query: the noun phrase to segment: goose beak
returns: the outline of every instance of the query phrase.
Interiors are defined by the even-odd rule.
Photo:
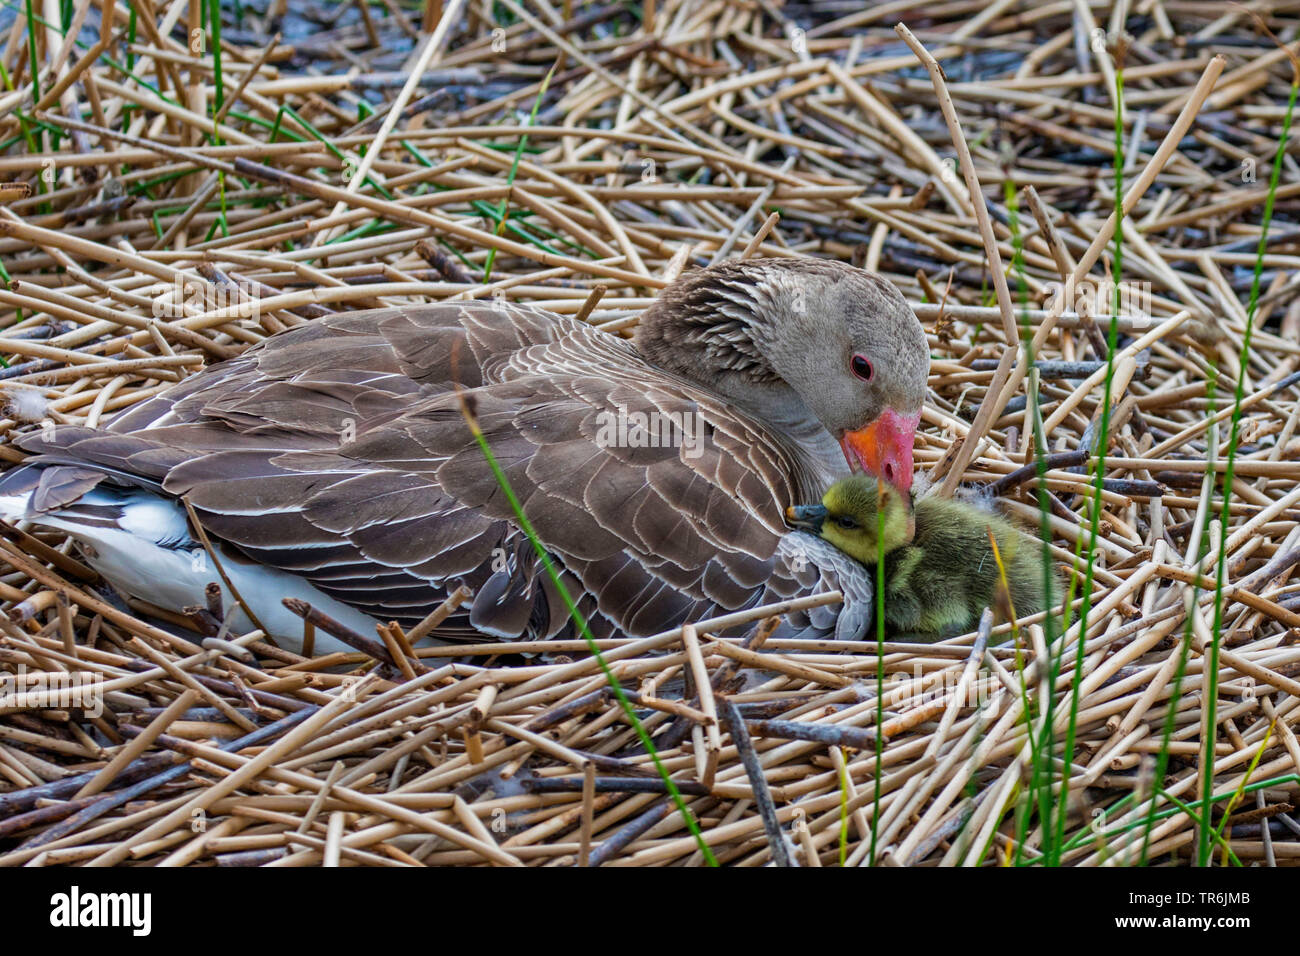
[[[794,527],[809,531],[815,534],[820,533],[823,522],[827,514],[826,506],[819,504],[793,506],[786,508],[786,519]]]
[[[876,420],[856,431],[846,431],[839,441],[851,471],[861,470],[882,479],[905,492],[910,490],[913,477],[913,443],[920,416],[919,412],[905,416],[891,408],[887,408]]]

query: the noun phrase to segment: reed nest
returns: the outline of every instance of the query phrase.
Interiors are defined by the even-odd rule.
[[[1264,213],[1291,80],[1288,54],[1241,8],[1201,3],[843,2],[363,2],[91,2],[4,7],[0,128],[0,344],[5,464],[24,458],[7,439],[48,422],[91,425],[272,334],[335,311],[492,295],[536,303],[622,335],[679,269],[738,256],[833,256],[886,274],[917,308],[934,357],[916,460],[933,493],[990,495],[1033,528],[1045,512],[1054,557],[1076,585],[1069,623],[985,621],[982,631],[932,645],[771,640],[774,607],[600,646],[717,862],[738,865],[1140,863],[1300,862],[1300,644],[1298,400],[1300,170],[1287,149],[1268,227]],[[272,646],[260,632],[214,640],[202,611],[180,616],[114,594],[59,536],[6,527],[0,545],[0,666],[12,694],[0,703],[0,865],[698,865],[707,862],[584,641],[437,647],[410,652],[406,633],[382,625],[371,652],[307,660]],[[1140,293],[1136,300],[1067,295],[1116,273]],[[58,704],[13,693],[77,682],[85,696]],[[1300,32],[1293,13],[1268,22],[1281,43]],[[1116,238],[1117,112],[1124,226]],[[714,636],[738,622],[753,625],[744,640]]]

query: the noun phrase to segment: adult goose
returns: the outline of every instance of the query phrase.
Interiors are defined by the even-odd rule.
[[[66,424],[27,434],[16,443],[36,456],[0,478],[0,515],[71,533],[88,563],[123,591],[166,608],[202,603],[202,586],[215,579],[180,501],[187,498],[257,622],[290,647],[300,646],[301,622],[280,604],[292,594],[365,634],[379,621],[418,622],[460,583],[474,595],[434,636],[538,638],[571,633],[568,615],[465,423],[457,387],[471,398],[487,442],[596,634],[646,635],[681,623],[822,589],[845,589],[847,605],[813,611],[792,625],[809,633],[856,637],[870,620],[870,581],[856,563],[782,521],[787,506],[814,499],[851,465],[907,488],[928,363],[925,335],[902,295],[880,277],[833,261],[759,258],[685,273],[644,313],[632,343],[531,306],[492,302],[448,302],[333,315],[284,332],[127,410],[101,431]],[[343,648],[322,637],[317,651]]]

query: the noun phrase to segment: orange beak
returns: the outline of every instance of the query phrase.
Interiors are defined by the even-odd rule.
[[[905,492],[911,489],[913,474],[913,447],[915,432],[920,420],[920,414],[903,415],[891,408],[887,408],[876,420],[856,431],[846,431],[839,441],[851,471],[861,470],[882,479]]]

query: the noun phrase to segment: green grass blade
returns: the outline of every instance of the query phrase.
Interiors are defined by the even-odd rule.
[[[496,230],[496,235],[501,236],[508,218],[508,204],[509,190],[513,185],[524,150],[527,144],[527,133],[521,135],[515,149],[513,160],[506,179],[507,195],[500,203],[499,211],[500,217]],[[528,121],[530,127],[534,125],[541,104],[555,71],[553,65],[542,82],[532,107]],[[489,250],[483,273],[483,284],[489,284],[496,252],[494,248]]]
[[[600,667],[622,709],[634,728],[641,743],[654,764],[689,831],[695,839],[707,864],[716,867],[717,862],[675,783],[667,772],[649,735],[633,709],[630,701],[597,645],[585,619],[561,579],[548,553],[535,532],[512,488],[493,454],[466,395],[460,391],[462,413],[483,455],[511,507],[520,528],[528,538],[575,624]]]
[[[1062,778],[1051,864],[1059,864],[1059,849],[1063,841],[1069,791],[1068,776],[1073,760],[1077,738],[1077,721],[1094,575],[1097,541],[1099,535],[1106,453],[1108,449],[1115,353],[1118,342],[1118,314],[1120,309],[1123,256],[1123,212],[1124,124],[1123,119],[1124,73],[1122,54],[1115,65],[1114,131],[1115,147],[1113,158],[1115,228],[1113,238],[1112,273],[1113,298],[1107,339],[1106,372],[1103,386],[1102,411],[1095,455],[1094,484],[1089,531],[1088,555],[1079,620],[1070,704],[1070,717],[1066,729]]]
[[[1210,670],[1212,687],[1206,698],[1208,734],[1204,743],[1204,758],[1207,768],[1212,768],[1214,760],[1214,742],[1217,736],[1216,714],[1219,654],[1224,610],[1223,591],[1226,575],[1227,539],[1235,460],[1238,444],[1246,375],[1254,326],[1258,308],[1264,257],[1285,153],[1300,85],[1300,70],[1292,83],[1275,156],[1263,213],[1242,343],[1239,355],[1220,513],[1220,539],[1216,565],[1214,615],[1206,665]],[[1211,851],[1208,828],[1202,828],[1198,848],[1198,862],[1203,866],[1208,864]],[[1203,793],[1207,798],[1212,788],[1212,772],[1208,769],[1204,776]]]

